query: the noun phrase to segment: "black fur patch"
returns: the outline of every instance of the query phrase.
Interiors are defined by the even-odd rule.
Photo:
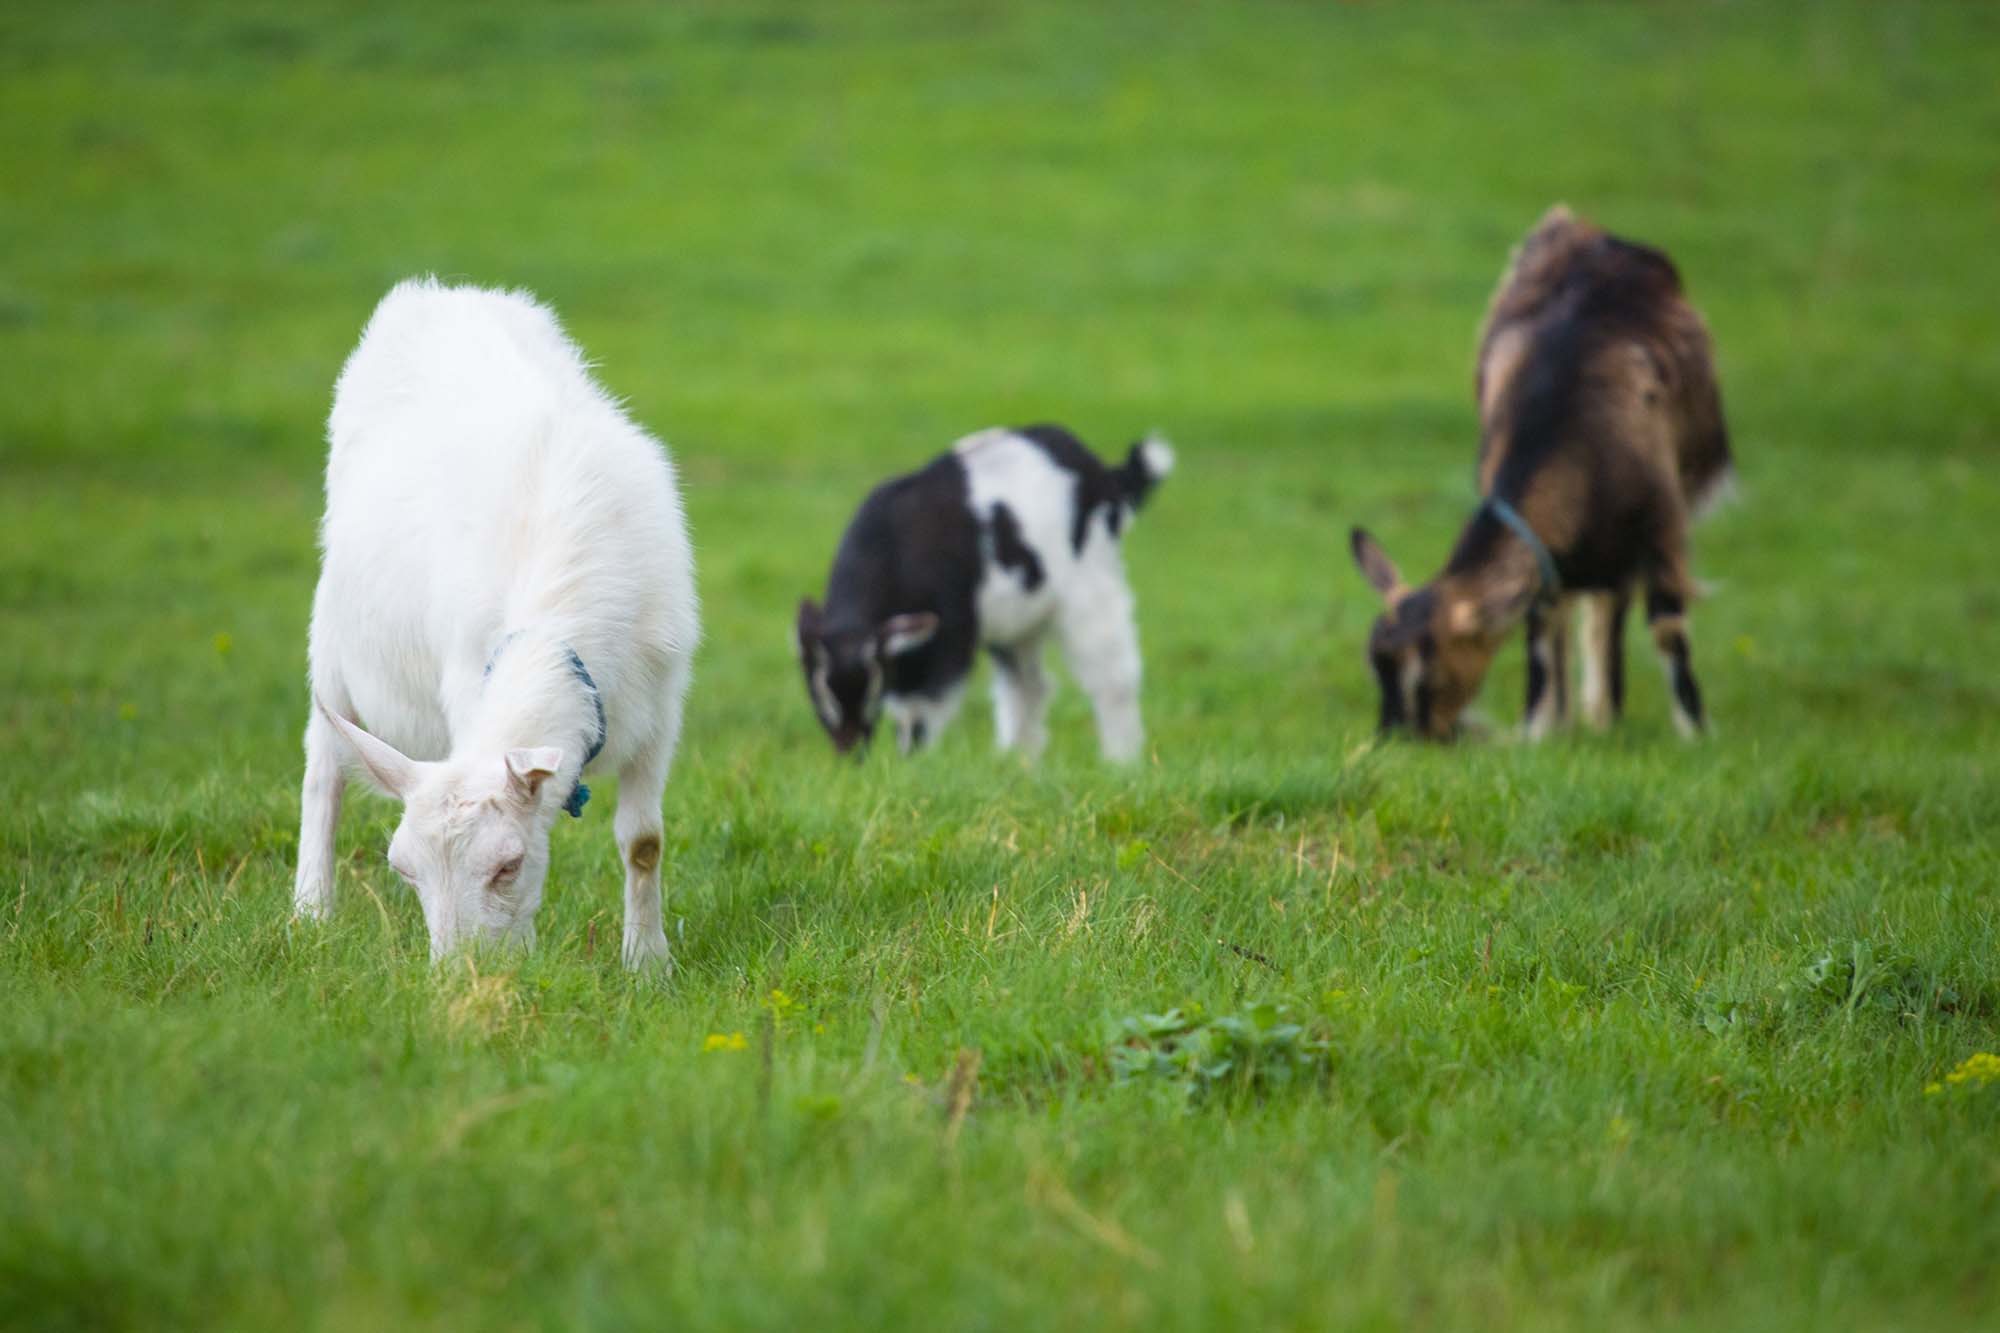
[[[1135,445],[1125,464],[1117,469],[1107,468],[1073,433],[1058,425],[1040,424],[1018,428],[1016,433],[1042,449],[1057,466],[1072,474],[1075,486],[1071,536],[1074,552],[1082,554],[1092,520],[1099,509],[1106,510],[1109,529],[1114,537],[1120,535],[1127,512],[1138,508],[1157,479],[1145,467],[1139,447]]]
[[[864,713],[870,685],[869,655],[884,621],[898,614],[928,611],[940,617],[937,631],[925,645],[881,661],[883,693],[940,696],[970,672],[978,639],[975,593],[983,571],[978,524],[971,511],[968,476],[957,454],[945,453],[919,471],[882,483],[865,499],[842,537],[829,574],[825,606],[811,628],[814,640],[827,656],[828,686],[841,712],[841,725],[834,734],[866,732]],[[807,645],[803,665],[809,682],[814,668],[813,645]]]
[[[1387,655],[1371,656],[1371,662],[1378,680],[1380,691],[1380,711],[1378,721],[1378,730],[1387,734],[1406,721],[1398,658]]]
[[[1686,637],[1676,636],[1671,649],[1673,687],[1677,701],[1696,727],[1703,727],[1705,723],[1701,693],[1692,669],[1690,649]]]
[[[1647,617],[1649,624],[1664,618],[1683,615],[1685,610],[1684,603],[1680,597],[1663,589],[1652,588],[1647,591]]]
[[[1540,606],[1534,606],[1529,613],[1527,635],[1526,712],[1531,719],[1550,684],[1549,666],[1540,649],[1546,629],[1544,612]]]
[[[1609,624],[1604,666],[1611,710],[1613,718],[1622,717],[1625,695],[1624,625],[1629,599],[1621,593],[1614,601],[1609,613]]]
[[[1039,556],[1024,540],[1019,524],[1010,508],[1004,503],[995,503],[989,520],[995,561],[1001,568],[1018,571],[1025,589],[1032,592],[1045,581],[1045,571]]]

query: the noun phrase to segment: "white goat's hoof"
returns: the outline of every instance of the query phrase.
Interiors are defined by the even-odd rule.
[[[648,936],[644,935],[626,939],[623,950],[623,963],[627,970],[637,973],[652,974],[663,978],[671,976],[674,968],[671,951],[663,932],[657,928]]]

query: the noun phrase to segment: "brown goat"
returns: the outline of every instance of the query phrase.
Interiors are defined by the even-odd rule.
[[[1484,501],[1462,530],[1443,572],[1422,587],[1410,589],[1379,545],[1360,527],[1352,532],[1353,557],[1388,608],[1374,624],[1367,651],[1381,688],[1381,729],[1410,725],[1419,736],[1449,738],[1506,635],[1525,617],[1528,637],[1527,734],[1537,739],[1568,713],[1565,646],[1571,604],[1585,606],[1584,713],[1591,725],[1604,726],[1623,710],[1623,620],[1634,589],[1644,587],[1648,623],[1671,682],[1675,722],[1685,736],[1699,733],[1705,721],[1687,637],[1686,610],[1697,589],[1689,570],[1688,531],[1693,518],[1724,488],[1732,466],[1707,329],[1682,294],[1678,273],[1664,253],[1610,235],[1558,205],[1546,215],[1516,250],[1491,302],[1481,339],[1475,387],[1481,422],[1478,481]]]

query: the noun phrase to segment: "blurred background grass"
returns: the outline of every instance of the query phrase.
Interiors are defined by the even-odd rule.
[[[14,3],[0,10],[0,831],[1,1140],[0,1311],[27,1324],[639,1320],[659,1306],[692,1323],[843,1310],[857,1324],[945,1311],[957,1322],[1277,1320],[1741,1323],[1973,1318],[1991,1294],[1990,1120],[1923,1119],[1920,1084],[1994,1036],[1995,450],[2000,441],[2000,9],[1950,5],[427,5]],[[351,806],[343,913],[323,945],[284,932],[324,417],[334,374],[383,290],[420,271],[537,292],[682,466],[709,626],[669,815],[683,973],[668,993],[630,990],[606,961],[615,874],[602,814],[560,831],[542,954],[489,984],[428,977],[415,912],[374,865],[390,814]],[[1374,716],[1360,645],[1374,607],[1344,551],[1348,525],[1367,522],[1410,572],[1433,568],[1471,504],[1473,335],[1508,247],[1556,199],[1673,253],[1715,331],[1745,494],[1697,536],[1697,568],[1721,587],[1693,616],[1716,742],[1673,748],[1658,681],[1635,670],[1631,722],[1612,740],[1355,757]],[[1183,461],[1132,537],[1155,762],[1133,779],[1098,770],[1082,701],[1061,696],[1051,761],[1033,778],[990,758],[982,703],[923,764],[834,765],[795,680],[787,626],[866,487],[988,423],[1063,420],[1106,451],[1159,426]],[[1316,1011],[1349,1061],[1333,1093],[1197,1120],[1099,1095],[1104,1020],[1192,998],[1221,1006],[1266,993]],[[769,986],[800,995],[827,1032],[776,1057],[778,1115],[756,1125],[757,1084],[697,1055],[705,1032],[754,1025]],[[1798,969],[1858,938],[1897,958],[1917,1019],[1795,1007]],[[950,1161],[900,1073],[936,1084],[960,1043],[985,1048],[994,1109]],[[462,1154],[458,1116],[526,1088],[526,1101]],[[1512,655],[1484,699],[1502,722],[1519,713]]]

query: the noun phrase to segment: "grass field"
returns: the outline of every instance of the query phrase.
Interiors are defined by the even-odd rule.
[[[1999,677],[2000,10],[1970,7],[1108,5],[386,7],[19,4],[0,7],[0,1194],[0,1325],[23,1328],[784,1327],[1947,1328],[2000,1320],[2000,1088],[1951,1071],[2000,1045]],[[559,829],[537,953],[428,966],[421,916],[380,860],[394,810],[350,802],[336,916],[323,930],[287,924],[323,420],[333,375],[383,289],[422,270],[535,289],[682,465],[709,629],[667,812],[671,983],[623,975],[610,800]],[[1363,638],[1375,609],[1344,548],[1356,520],[1426,574],[1470,508],[1472,337],[1507,247],[1556,198],[1673,251],[1716,332],[1744,494],[1699,534],[1695,646],[1717,733],[1683,747],[1635,633],[1632,715],[1620,733],[1526,746],[1375,747]],[[1033,772],[994,755],[982,696],[934,754],[839,765],[814,724],[789,653],[789,619],[866,486],[983,424],[1054,418],[1107,449],[1158,425],[1183,457],[1128,546],[1148,656],[1149,763],[1129,774],[1098,766],[1081,697],[1059,696],[1050,757]],[[1118,1043],[1121,1021],[1176,1009],[1237,1059],[1217,1076]],[[1497,727],[1518,717],[1521,668],[1512,650],[1482,699]]]

